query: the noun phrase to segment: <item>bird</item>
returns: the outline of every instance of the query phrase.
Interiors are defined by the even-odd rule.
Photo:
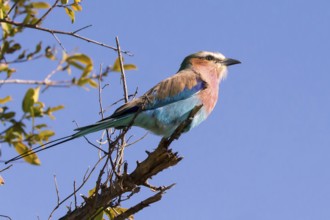
[[[187,119],[191,111],[197,106],[202,106],[199,110],[193,117],[190,123],[183,132],[186,132],[198,125],[208,117],[213,110],[218,100],[220,82],[227,77],[227,67],[233,65],[242,63],[239,60],[227,58],[222,54],[218,52],[201,51],[187,56],[183,60],[177,73],[160,82],[140,97],[132,100],[124,104],[115,110],[113,114],[93,124],[76,128],[74,134],[51,141],[43,145],[37,147],[6,162],[6,163],[17,160],[36,152],[64,143],[91,133],[110,128],[121,129],[130,126],[135,126],[143,128],[155,134],[166,138],[171,136],[177,127]],[[53,144],[45,148],[41,148],[49,144]]]

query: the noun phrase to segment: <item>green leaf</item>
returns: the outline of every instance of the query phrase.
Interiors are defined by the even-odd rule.
[[[12,100],[11,96],[6,96],[6,97],[2,99],[0,97],[0,104],[6,104],[4,103],[8,102]]]
[[[93,220],[103,220],[103,216],[105,212],[101,210],[104,208],[102,206],[100,209],[95,212],[99,214],[98,215],[94,217],[93,216]]]
[[[21,45],[17,43],[15,43],[15,44],[8,48],[6,52],[7,53],[11,54],[15,52],[16,52],[16,51],[21,49]]]
[[[44,114],[43,107],[44,109],[44,103],[43,103],[39,101],[37,102],[35,102],[35,103],[31,109],[30,113],[31,115],[31,117],[42,117]]]
[[[7,73],[7,78],[10,78],[12,74],[12,73],[16,72],[16,69],[10,68],[8,68]]]
[[[55,135],[54,131],[50,130],[45,130],[41,131],[38,135],[40,139],[40,140],[44,140],[48,141],[49,137],[50,137]]]
[[[50,108],[51,113],[52,112],[60,110],[64,108],[64,105],[60,105]]]
[[[120,66],[120,62],[119,58],[117,58],[114,63],[112,67],[112,71],[119,72],[121,72]]]
[[[69,8],[65,7],[65,11],[66,13],[70,18],[72,23],[74,23],[75,19],[75,12]]]
[[[69,0],[61,0],[61,4],[68,4]]]
[[[40,41],[36,46],[36,48],[34,52],[36,55],[36,53],[40,52],[40,51],[42,47],[42,42]]]
[[[111,70],[115,72],[121,72],[120,63],[120,62],[119,58],[117,58],[114,63]],[[125,71],[126,70],[134,70],[138,68],[133,64],[125,64],[123,66]]]
[[[106,209],[105,210],[106,215],[111,219],[109,220],[112,220],[119,215],[125,212],[126,210],[127,212],[127,208],[119,207],[110,207]],[[130,220],[134,220],[134,216],[132,215],[127,218]]]
[[[22,155],[30,151],[30,148],[29,148],[24,144],[21,142],[14,142],[13,144],[16,151],[21,155]],[[24,158],[25,161],[33,165],[40,165],[40,161],[38,157],[35,153],[33,153],[25,157]]]
[[[46,2],[32,2],[31,4],[33,8],[42,9],[47,9],[51,7],[50,4],[49,4]]]
[[[48,59],[53,60],[57,59],[56,58],[53,52],[53,51],[49,45],[46,49],[45,47],[45,55]]]
[[[48,108],[44,113],[48,115],[51,119],[55,119],[55,117],[51,114],[55,111],[57,111],[62,109],[65,107],[63,105],[59,105],[59,106]]]
[[[92,189],[88,191],[88,198],[92,196],[93,195],[95,191],[95,187],[93,188]]]
[[[19,60],[24,58],[25,56],[26,50],[24,50],[18,57],[17,59]]]
[[[125,64],[123,65],[125,70],[135,70],[138,68],[133,64]]]
[[[28,89],[23,100],[22,107],[23,111],[26,113],[31,113],[32,109],[32,108],[37,101],[38,101],[39,95],[40,87],[38,87],[34,89],[32,88]]]
[[[2,119],[3,118],[5,119],[8,120],[14,117],[16,113],[14,112],[10,112],[0,115]]]
[[[40,124],[33,126],[37,129],[39,129],[47,127],[47,125],[45,124]]]

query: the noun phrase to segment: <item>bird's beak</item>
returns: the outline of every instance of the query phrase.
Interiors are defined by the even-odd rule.
[[[237,60],[229,58],[226,58],[220,62],[226,66],[235,65],[236,64],[240,64],[241,62]]]

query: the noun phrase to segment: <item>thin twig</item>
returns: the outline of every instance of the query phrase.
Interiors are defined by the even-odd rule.
[[[101,119],[104,119],[103,109],[102,102],[102,95],[101,97],[102,90],[103,88],[101,87],[102,75],[102,63],[100,66],[100,73],[98,79],[98,91],[100,110],[101,115]]]
[[[19,2],[20,1],[18,1],[14,2],[14,3],[8,12],[5,16],[4,19],[8,18],[8,17],[11,12],[16,6]]]
[[[72,32],[73,33],[75,34],[79,32],[92,26],[91,24],[89,25],[88,25],[84,27],[78,29]]]
[[[124,220],[128,218],[132,215],[151,205],[151,204],[161,200],[162,196],[165,192],[167,190],[174,186],[176,184],[173,184],[169,186],[164,188],[164,189],[152,196],[146,199],[134,206],[130,208],[123,213],[115,217],[114,220]]]
[[[6,80],[0,80],[0,84],[28,84],[43,85],[59,87],[69,87],[71,84],[72,80],[54,81],[35,80],[34,80],[16,79],[10,79]]]
[[[90,39],[79,35],[73,32],[69,32],[65,31],[51,29],[38,26],[32,24],[28,24],[17,22],[12,21],[5,19],[0,19],[0,23],[4,22],[15,26],[20,27],[34,29],[50,33],[51,34],[57,34],[73,36],[74,37],[85,41],[91,43],[116,51],[117,51],[117,48],[114,47],[95,40]],[[123,53],[127,55],[132,56],[133,54],[128,51],[120,51]]]
[[[128,101],[128,96],[127,87],[125,71],[123,64],[123,59],[121,53],[120,45],[119,43],[119,39],[117,35],[116,40],[116,42],[118,55],[120,66],[121,73],[121,77],[123,85],[123,89],[124,93],[125,103],[129,102]]]
[[[63,45],[59,39],[56,35],[55,33],[51,33],[52,35],[58,43],[65,53],[66,53],[66,50]]]
[[[15,64],[27,62],[34,60],[40,59],[41,58],[45,56],[43,54],[39,54],[39,55],[31,57],[32,58],[19,59],[17,58],[13,60],[7,61],[6,59],[5,62],[0,62],[0,64]]]
[[[83,136],[86,141],[91,145],[100,151],[106,154],[109,153],[107,152],[101,148],[94,144],[90,141],[89,140],[87,137]]]
[[[77,200],[76,191],[77,193],[76,186],[76,182],[74,179],[73,185],[74,193],[73,197],[74,195],[74,204],[76,210],[77,207]]]
[[[121,79],[123,84],[123,88],[125,103],[129,102],[128,101],[128,92],[127,88],[126,77],[123,63],[123,59],[121,53],[121,52],[118,35],[116,38],[116,43],[117,47],[118,57],[120,65],[121,75]],[[126,145],[125,136],[124,134],[123,137],[121,139],[121,144],[119,150],[118,148],[117,158],[119,158],[116,165],[117,167],[117,172],[121,173],[120,172],[122,163],[123,163],[124,153],[124,149]]]
[[[108,156],[104,164],[104,165],[101,170],[100,169],[99,175],[97,179],[95,188],[94,192],[95,194],[94,199],[93,208],[95,208],[97,200],[98,200],[98,196],[99,196],[98,192],[101,186],[101,183],[102,177],[104,173],[104,171],[108,163],[109,159],[109,158]]]
[[[13,220],[8,216],[4,215],[0,215],[0,217],[10,219],[8,220]]]
[[[42,22],[46,17],[56,6],[59,1],[60,0],[56,0],[52,6],[45,12],[43,16],[40,17],[34,25],[36,25],[36,26]]]
[[[60,202],[60,199],[58,187],[56,176],[55,174],[54,176],[54,180],[56,192],[57,198],[57,204],[61,203]]]
[[[57,204],[50,214],[49,218],[47,219],[51,219],[52,216],[57,209],[65,202],[70,198],[76,194],[87,182],[87,181],[95,170],[98,164],[102,161],[105,156],[101,157],[103,158],[99,158],[99,159],[95,164],[91,171],[88,173],[86,173],[83,179],[83,181],[79,187],[73,192],[67,196],[67,197]]]
[[[1,170],[0,169],[0,173],[12,167],[14,165],[12,164],[8,166]]]
[[[145,138],[149,133],[147,131],[143,136],[132,142],[126,145],[126,147],[128,147],[135,144]]]
[[[60,61],[56,68],[47,75],[44,80],[46,82],[50,81],[50,79],[53,75],[62,70],[63,70],[63,69],[62,65],[64,61]]]
[[[57,81],[43,80],[34,80],[16,79],[8,79],[4,80],[0,80],[0,85],[3,84],[24,84],[31,85],[29,84],[42,85],[54,87],[68,87],[76,85],[72,83],[72,80],[61,80]],[[92,79],[96,79],[100,76],[98,75],[93,75],[88,78]]]

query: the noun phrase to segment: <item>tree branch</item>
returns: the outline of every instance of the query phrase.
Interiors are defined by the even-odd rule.
[[[173,153],[169,147],[172,142],[180,136],[191,123],[195,114],[199,111],[202,106],[196,106],[191,112],[189,116],[175,131],[169,138],[162,138],[157,148],[152,152],[148,154],[147,158],[142,162],[137,162],[137,165],[134,171],[130,174],[124,174],[120,176],[106,188],[102,188],[100,193],[97,192],[92,196],[86,199],[84,204],[83,204],[75,210],[62,217],[61,220],[74,220],[72,219],[86,220],[93,215],[100,209],[104,209],[110,206],[111,202],[125,193],[134,191],[139,185],[145,185],[148,179],[162,171],[180,162],[183,158],[179,156],[177,152]],[[154,198],[146,201],[148,202],[156,202],[160,195],[156,194]],[[136,208],[144,208],[147,203],[139,205],[139,203]],[[133,208],[130,212],[137,210]]]
[[[134,206],[130,208],[123,213],[114,218],[114,220],[124,220],[128,218],[132,215],[151,205],[153,203],[160,201],[162,198],[162,196],[165,192],[167,190],[174,186],[176,184],[173,184],[167,187],[166,187],[159,192],[152,196],[148,198]]]
[[[56,34],[66,35],[74,37],[85,41],[91,43],[107,48],[117,51],[117,48],[113,47],[103,43],[87,38],[77,34],[76,35],[76,31],[70,32],[63,31],[59,30],[55,30],[46,28],[31,24],[27,24],[18,22],[11,21],[6,19],[1,18],[3,19],[0,19],[0,23],[6,23],[19,27],[34,29],[42,31],[47,32],[53,35]],[[128,51],[121,51],[121,52],[130,56],[133,54]]]

